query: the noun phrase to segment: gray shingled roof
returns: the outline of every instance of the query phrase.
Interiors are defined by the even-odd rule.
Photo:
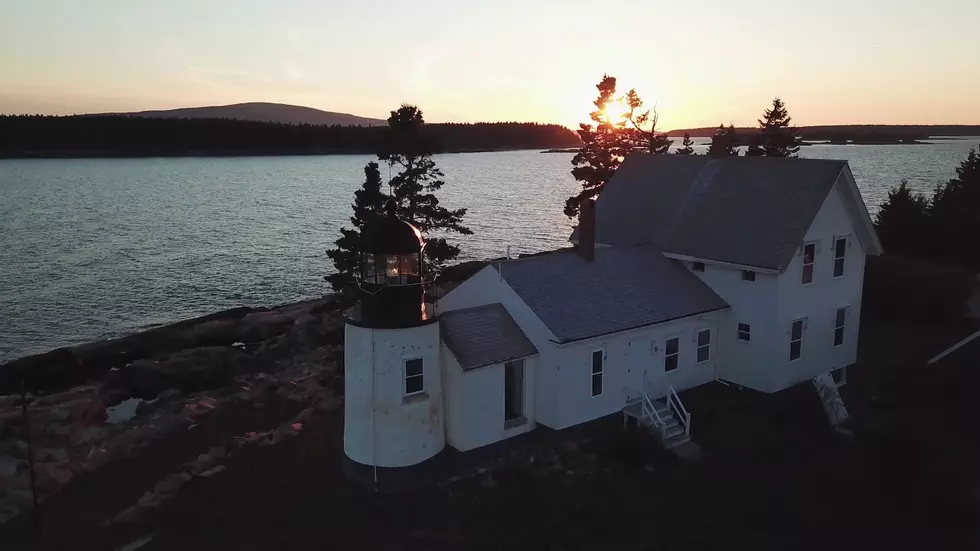
[[[492,304],[449,311],[440,314],[442,337],[447,346],[459,362],[464,371],[538,354],[537,350],[523,332],[504,306],[499,303]]]
[[[605,187],[596,204],[596,238],[598,242],[618,245],[655,244],[664,252],[769,269],[782,270],[787,266],[821,206],[846,166],[846,161],[757,157],[712,158],[703,156],[634,155],[626,159]]]
[[[719,296],[678,261],[667,259],[653,246],[597,248],[594,262],[587,262],[574,252],[557,252],[553,254],[494,264],[506,281],[561,342],[568,342],[623,331],[724,308],[728,306]]]

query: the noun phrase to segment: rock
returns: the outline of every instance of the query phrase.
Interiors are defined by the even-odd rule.
[[[572,470],[566,470],[565,473],[568,476],[574,476],[575,474],[576,473]]]
[[[22,461],[10,456],[2,456],[0,459],[0,478],[12,477],[16,475],[22,462]]]
[[[221,459],[227,456],[227,448],[220,446],[214,446],[209,449],[208,454],[211,457],[215,459]]]
[[[29,489],[27,490],[13,490],[4,492],[0,492],[0,503],[4,503],[15,507],[22,510],[32,508],[33,506],[33,498]]]
[[[314,411],[314,407],[308,407],[300,412],[293,420],[294,423],[304,423],[308,422],[313,415]]]
[[[158,407],[153,403],[144,400],[140,400],[136,408],[136,416],[145,417],[151,415],[157,411]]]
[[[212,468],[202,472],[197,476],[204,477],[209,477],[222,471],[226,468],[224,465],[219,465]]]
[[[19,514],[19,509],[11,505],[0,505],[0,525],[4,524],[15,517]]]
[[[74,476],[69,466],[67,461],[59,461],[61,462],[43,463],[36,463],[35,468],[38,479],[38,483],[48,489],[54,489],[59,488],[69,483]]]
[[[66,437],[71,434],[71,427],[67,425],[53,423],[48,425],[45,429],[44,434],[49,436]]]
[[[112,523],[129,523],[138,521],[143,517],[145,510],[137,506],[126,508],[112,519]]]
[[[72,442],[77,445],[86,444],[90,444],[104,440],[107,435],[107,431],[103,428],[98,426],[89,426],[73,431],[71,438]]]
[[[644,470],[648,472],[653,472],[655,469],[653,465],[648,463],[644,466]]]
[[[154,487],[153,492],[165,496],[172,496],[179,492],[184,485],[192,479],[191,475],[185,472],[180,472],[171,475],[161,481]]]
[[[57,462],[66,460],[68,457],[68,451],[64,448],[41,448],[36,452],[35,459],[38,461],[52,461]]]
[[[329,396],[321,396],[314,406],[317,412],[325,413],[339,409],[342,404],[342,398],[331,395]]]
[[[486,476],[481,482],[482,486],[487,487],[496,487],[498,483],[494,480],[492,476]]]
[[[118,372],[111,372],[106,375],[106,383],[109,387],[130,391],[134,397],[153,398],[168,389],[175,388],[185,392],[193,392],[217,388],[226,384],[242,367],[248,356],[236,348],[225,346],[209,346],[179,351],[162,360],[157,361],[145,359],[134,361]]]
[[[88,399],[76,402],[73,406],[71,413],[72,424],[85,426],[101,424],[106,418],[106,409],[103,403],[98,399]]]
[[[164,390],[157,395],[157,400],[169,400],[179,396],[181,394],[180,390],[173,388],[168,389]]]
[[[135,417],[137,410],[142,400],[138,398],[131,398],[121,402],[116,405],[111,407],[106,410],[106,422],[113,424],[120,424],[128,421]]]
[[[579,450],[579,446],[576,442],[568,440],[562,443],[562,447],[564,451],[571,453],[575,453]]]
[[[0,477],[0,492],[29,491],[31,486],[30,475],[26,468],[14,475]]]
[[[155,508],[161,505],[174,494],[165,494],[154,491],[150,491],[141,496],[137,502],[137,507],[142,509]]]

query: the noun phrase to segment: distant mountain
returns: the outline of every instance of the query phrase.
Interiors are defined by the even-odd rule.
[[[899,139],[923,139],[933,136],[980,136],[980,125],[821,125],[819,126],[800,126],[799,131],[804,140],[822,141],[873,140],[879,138],[888,140]],[[718,127],[700,127],[702,128],[678,129],[667,132],[667,136],[680,137],[687,133],[692,137],[711,137],[716,131]],[[756,126],[751,128],[736,128],[736,135],[753,136],[759,132]]]
[[[363,117],[344,113],[330,112],[308,107],[266,102],[250,102],[221,106],[212,106],[163,110],[153,110],[128,113],[107,113],[99,115],[118,115],[151,118],[228,119],[261,122],[274,122],[290,124],[383,126],[387,124],[386,120]]]

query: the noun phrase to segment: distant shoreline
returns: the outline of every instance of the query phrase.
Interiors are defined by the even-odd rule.
[[[59,159],[136,159],[159,158],[222,158],[247,157],[327,156],[360,155],[375,155],[378,151],[371,149],[356,150],[346,149],[322,150],[273,151],[261,152],[241,150],[162,152],[143,152],[133,153],[86,151],[42,151],[13,154],[0,153],[0,160]],[[515,146],[509,147],[474,149],[465,149],[435,152],[436,155],[469,153],[486,153],[516,151],[540,151],[540,146]]]

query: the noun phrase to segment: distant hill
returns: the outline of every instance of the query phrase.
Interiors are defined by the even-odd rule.
[[[220,106],[211,106],[162,110],[152,110],[129,113],[110,113],[98,115],[115,115],[151,118],[227,119],[261,122],[275,122],[287,124],[336,125],[382,126],[387,124],[386,120],[362,117],[345,113],[330,112],[308,107],[266,102],[251,102]]]

